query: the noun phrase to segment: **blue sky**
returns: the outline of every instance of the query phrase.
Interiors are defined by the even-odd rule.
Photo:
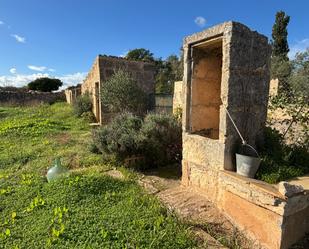
[[[14,84],[20,86],[39,76],[45,75],[60,78],[68,85],[76,84],[81,81],[91,66],[96,55],[103,54],[120,56],[125,54],[128,50],[142,47],[151,50],[155,56],[164,58],[171,54],[178,54],[181,46],[183,37],[224,21],[232,20],[241,22],[253,29],[270,37],[276,11],[283,10],[292,17],[288,29],[291,54],[309,47],[309,20],[308,16],[309,0],[290,1],[286,0],[223,0],[219,1],[201,0],[147,0],[30,0],[0,0],[0,85]]]

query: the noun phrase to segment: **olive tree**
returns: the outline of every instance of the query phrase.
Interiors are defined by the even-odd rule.
[[[111,112],[115,113],[119,113],[128,112],[140,115],[146,110],[146,105],[147,101],[146,94],[133,78],[131,77],[130,73],[122,70],[119,70],[114,72],[113,76],[103,83],[101,93],[101,99],[103,106]]]

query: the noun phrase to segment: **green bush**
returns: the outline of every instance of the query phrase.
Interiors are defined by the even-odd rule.
[[[141,147],[145,156],[147,164],[150,165],[163,166],[170,163],[175,162],[180,162],[181,158],[182,148],[182,136],[181,124],[173,116],[165,114],[148,114],[145,118],[142,126],[140,134],[141,140]]]
[[[181,125],[173,116],[158,114],[148,114],[143,121],[142,119],[131,114],[126,113],[118,116],[109,124],[93,131],[93,137],[94,143],[103,154],[116,159],[120,162],[122,162],[127,158],[134,156],[140,156],[144,157],[145,167],[150,167],[163,166],[170,163],[181,161],[181,152],[182,148],[181,143]]]
[[[309,164],[308,166],[309,157],[308,148],[304,145],[288,145],[284,143],[282,135],[276,130],[268,127],[265,131],[265,140],[263,146],[259,149],[261,152],[262,160],[261,165],[257,173],[257,179],[265,181],[271,184],[286,180],[303,175],[308,174],[309,172]]]
[[[95,117],[93,113],[90,111],[86,111],[88,112],[83,112],[80,116],[81,118],[90,123],[95,121]]]
[[[142,123],[142,119],[128,113],[124,113],[117,116],[107,125],[93,131],[93,136],[94,142],[98,149],[104,154],[113,154],[121,161],[128,157],[139,154],[140,152],[139,143],[139,133]]]
[[[73,105],[73,110],[75,115],[80,117],[81,115],[85,113],[93,111],[92,110],[92,103],[90,95],[87,93],[77,97],[77,98]]]

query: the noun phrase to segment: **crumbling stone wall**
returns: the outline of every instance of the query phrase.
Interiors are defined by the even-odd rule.
[[[174,83],[174,87],[173,102],[173,113],[175,113],[179,108],[182,109],[183,107],[183,81],[178,81]]]
[[[108,80],[114,73],[117,70],[121,69],[129,72],[132,77],[148,96],[148,109],[154,108],[155,78],[155,66],[151,63],[139,61],[134,61],[128,60],[124,58],[111,56],[106,56],[98,55],[91,69],[83,83],[81,89],[82,94],[89,92],[93,99],[93,112],[98,120],[101,124],[107,122],[114,115],[105,111],[104,111],[101,105],[100,96],[100,92],[102,87],[104,87],[104,81]]]
[[[81,86],[79,85],[75,86],[68,87],[67,89],[64,90],[67,103],[72,104],[76,101],[77,97],[81,95]]]
[[[50,93],[40,92],[29,91],[25,92],[20,91],[16,92],[12,91],[0,91],[0,105],[7,106],[28,106],[41,104],[46,103],[51,104],[55,102],[61,101],[65,101],[65,95],[63,91],[61,92]]]

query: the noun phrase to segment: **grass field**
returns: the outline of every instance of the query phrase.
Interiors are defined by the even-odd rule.
[[[89,152],[88,148],[91,142],[89,125],[84,121],[73,116],[71,107],[63,103],[58,103],[50,106],[46,105],[35,107],[13,108],[6,108],[0,107],[0,248],[195,248],[196,244],[186,226],[180,223],[174,215],[167,212],[156,199],[145,194],[133,179],[119,180],[105,176],[102,172],[109,170],[109,165],[104,165],[99,155]],[[46,172],[56,157],[60,157],[63,164],[72,170],[71,176],[48,184],[45,177]]]

